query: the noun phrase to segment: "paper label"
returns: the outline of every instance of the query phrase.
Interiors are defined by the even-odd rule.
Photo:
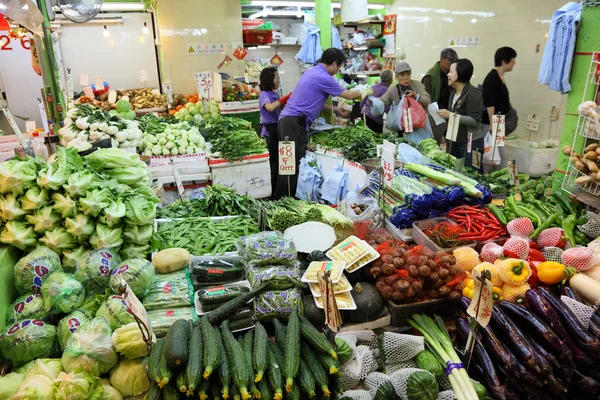
[[[509,180],[511,185],[515,186],[519,186],[520,184],[518,174],[518,170],[516,160],[510,160],[507,165],[509,176]]]
[[[384,147],[382,154],[381,166],[383,174],[383,178],[384,184],[390,187],[392,186],[394,173],[395,162],[394,153],[388,149]]]
[[[179,195],[181,196],[184,194],[185,190],[184,186],[179,175],[178,169],[177,168],[175,164],[172,165],[173,170],[173,174],[177,188]]]
[[[493,140],[495,140],[497,147],[504,147],[505,143],[505,115],[494,115],[493,117],[492,132]]]
[[[26,131],[29,133],[31,133],[35,131],[36,129],[36,123],[33,119],[33,121],[26,121],[25,126],[26,124]]]
[[[383,149],[383,145],[378,144],[376,148],[377,148],[377,158],[381,157]]]
[[[40,114],[45,133],[48,134],[50,133],[50,128],[48,122],[47,114],[42,99],[38,98],[38,105],[40,112]]]
[[[478,169],[481,167],[481,153],[478,151],[473,151],[472,156],[472,164],[473,168]]]
[[[211,94],[212,82],[212,75],[210,71],[203,72],[197,73],[195,75],[196,84],[198,92],[199,97],[205,99],[209,99]]]
[[[481,272],[473,269],[472,274],[472,278],[474,281],[474,293],[470,304],[467,310],[467,314],[475,319],[482,327],[486,327],[491,319],[493,307],[493,285],[489,280],[485,279],[484,284],[482,281]]]
[[[448,126],[447,130],[446,139],[453,142],[456,142],[458,133],[460,118],[461,117],[457,114],[455,113],[451,113],[448,122]]]
[[[80,74],[80,84],[82,87],[89,86],[89,78],[88,74]]]
[[[110,104],[114,104],[116,102],[117,98],[117,92],[114,90],[110,90],[109,92],[108,101]]]
[[[532,131],[538,132],[539,131],[539,127],[541,120],[541,118],[534,115],[530,115],[529,117],[528,115],[526,129]]]
[[[148,71],[146,70],[140,70],[140,78],[141,82],[147,82],[148,80]]]
[[[13,130],[15,134],[19,137],[21,137],[21,132],[12,115],[7,107],[0,109],[1,110],[3,110],[6,118],[9,124]]]
[[[68,99],[73,99],[74,95],[74,89],[73,76],[71,71],[69,67],[67,70],[67,95]]]
[[[468,132],[468,134],[467,139],[468,137],[467,146],[467,153],[469,153],[469,155],[472,151],[472,132]]]
[[[334,332],[338,331],[342,323],[341,316],[338,308],[330,278],[326,274],[325,272],[319,271],[317,275],[320,291],[321,289],[321,297],[325,314],[325,322]]]
[[[100,76],[95,76],[93,79],[94,87],[96,91],[104,90],[104,82],[102,77]]]
[[[84,95],[93,99],[95,97],[92,88],[89,86],[88,86],[83,89]]]
[[[278,153],[279,155],[279,175],[295,175],[296,173],[295,142],[285,141],[279,143]]]
[[[171,82],[167,81],[168,82],[163,82],[163,89],[167,96],[168,108],[172,108],[171,107],[173,103],[173,98],[172,87]]]
[[[152,331],[150,321],[147,313],[144,307],[127,284],[125,284],[125,291],[123,299],[127,307],[138,323],[143,336],[145,342],[150,346],[152,339]]]
[[[444,153],[446,153],[446,143],[445,141],[441,143],[440,146],[440,150]]]
[[[413,131],[412,118],[409,109],[405,108],[403,111],[404,125],[404,132],[408,133],[412,133]]]

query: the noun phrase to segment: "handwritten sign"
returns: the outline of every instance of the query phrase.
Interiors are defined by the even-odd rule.
[[[195,75],[196,84],[198,92],[199,97],[205,99],[209,99],[211,94],[212,82],[212,75],[210,71],[203,72],[197,73]]]
[[[146,70],[140,70],[140,78],[141,82],[147,82],[148,80],[148,71]]]
[[[178,169],[174,163],[173,159],[171,159],[173,174],[177,188],[179,195],[181,196],[184,194],[185,190],[184,186],[182,182],[179,174]]]
[[[73,76],[71,71],[70,68],[67,68],[67,95],[68,99],[73,99],[74,95],[74,89]]]
[[[80,74],[80,85],[84,87],[89,85],[89,79],[88,74]]]
[[[167,81],[165,82],[163,82],[163,89],[167,96],[168,108],[171,108],[173,101],[172,85],[171,82]]]
[[[278,152],[279,156],[279,175],[295,175],[296,173],[295,142],[283,141],[279,143],[279,148]]]
[[[474,293],[470,304],[467,310],[467,314],[475,319],[484,329],[488,324],[492,316],[493,304],[493,285],[488,279],[483,279],[480,271],[474,270],[472,272],[472,278],[474,282]]]
[[[532,131],[538,132],[539,131],[539,127],[541,120],[541,118],[534,115],[529,115],[527,119],[526,129]]]
[[[482,157],[480,152],[478,151],[474,151],[472,157],[472,164],[473,168],[478,169],[481,167],[481,159]]]
[[[389,150],[387,147],[383,147],[382,154],[381,165],[383,176],[383,180],[384,184],[391,188],[393,181],[395,163],[394,152]]]
[[[43,102],[41,98],[38,98],[37,100],[41,118],[45,133],[51,133],[48,121],[48,119],[45,107]]]
[[[95,90],[97,91],[104,90],[104,82],[102,77],[100,76],[96,76],[93,78],[94,86]]]
[[[519,186],[520,184],[518,174],[518,170],[516,160],[510,160],[507,165],[509,176],[509,180],[511,185],[515,186]]]
[[[110,104],[114,104],[116,102],[117,98],[117,94],[116,90],[112,90],[110,91],[109,92],[108,101]]]
[[[504,147],[505,143],[505,115],[493,115],[492,132],[492,136],[496,143],[497,147]]]
[[[412,117],[410,112],[408,108],[403,109],[403,118],[404,132],[408,133],[412,133],[413,132],[413,128]]]
[[[453,141],[451,142],[456,142],[457,140],[459,125],[460,120],[460,116],[455,113],[451,113],[448,122],[448,126],[446,136],[446,140]]]
[[[89,97],[93,99],[95,97],[92,88],[90,86],[86,86],[83,90],[85,96]]]
[[[26,127],[26,131],[29,133],[31,133],[35,131],[36,129],[36,123],[33,119],[33,121],[26,121],[25,123]]]

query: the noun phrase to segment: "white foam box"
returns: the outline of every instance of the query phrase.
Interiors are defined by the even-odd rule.
[[[534,176],[539,176],[553,172],[555,167],[559,151],[559,148],[539,148],[535,149],[530,147],[530,142],[520,139],[514,139],[505,141],[506,156],[508,160],[516,160],[518,172]]]
[[[262,154],[243,157],[243,159],[238,161],[230,162],[226,159],[213,158],[209,158],[209,164],[211,171],[213,184],[218,183],[229,187],[235,190],[238,194],[251,196],[257,198],[265,198],[271,196],[271,180],[269,158],[269,153],[267,152]]]
[[[259,104],[259,100],[247,100],[245,101],[241,101],[225,102],[219,103],[220,114],[240,113],[256,111],[260,110]]]

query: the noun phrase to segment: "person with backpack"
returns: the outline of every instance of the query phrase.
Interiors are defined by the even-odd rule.
[[[438,115],[445,119],[449,119],[452,112],[460,115],[459,126],[455,142],[446,140],[446,148],[449,153],[458,158],[465,158],[464,166],[472,167],[472,152],[477,151],[483,155],[484,151],[484,145],[483,134],[481,124],[481,112],[483,101],[480,91],[469,82],[473,74],[474,68],[472,62],[467,59],[459,59],[451,65],[448,75],[448,83],[452,90],[449,100],[449,105],[448,109],[442,109],[438,111]],[[472,133],[471,142],[471,152],[467,152],[469,133]]]

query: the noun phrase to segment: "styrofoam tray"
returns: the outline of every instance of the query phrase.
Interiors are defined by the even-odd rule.
[[[345,275],[341,275],[343,276],[337,284],[343,284],[344,288],[340,290],[334,290],[334,294],[349,292],[352,290],[352,286]],[[319,297],[321,296],[321,292],[318,283],[309,283],[309,287],[314,298],[315,297]]]
[[[350,306],[346,308],[340,307],[338,302],[338,309],[341,310],[356,310],[357,308],[357,306],[350,292],[347,292],[352,302]],[[324,308],[320,303],[321,297],[316,297],[314,298],[316,306],[321,309],[325,309]],[[337,299],[336,302],[337,304]]]
[[[194,294],[194,301],[196,314],[200,316],[208,312],[206,312],[202,311],[202,305],[198,297],[198,292],[197,290]],[[232,283],[225,284],[219,285],[211,285],[214,286],[222,286],[227,287],[235,285],[236,286],[243,286],[248,287],[251,291],[251,286],[249,282],[250,281],[245,280],[244,281],[240,281]],[[248,301],[251,302],[252,300]]]
[[[363,257],[369,252],[368,247],[365,247],[365,243],[354,235],[352,235],[342,241],[342,242],[335,246],[326,253],[326,256],[330,259],[336,261],[341,261],[346,263],[346,265],[351,265],[359,260]],[[349,242],[356,243],[356,244],[360,243],[363,249],[359,248],[360,251],[352,258],[348,260],[343,260],[336,257],[332,255],[334,250],[336,249],[342,253],[344,252],[343,248],[350,244]]]
[[[304,273],[301,279],[301,282],[308,283],[318,283],[318,280],[309,279],[307,276],[308,271],[311,267],[311,265],[316,264],[321,264],[322,266],[326,264],[333,263],[338,263],[340,264],[340,268],[339,275],[332,278],[331,281],[333,283],[338,283],[342,277],[346,266],[346,263],[342,261],[338,261],[332,260],[334,261],[315,261],[310,263],[309,266]]]
[[[348,273],[353,273],[362,268],[368,264],[380,258],[380,254],[371,246],[365,241],[363,241],[369,252],[355,263],[345,267]],[[361,261],[367,257],[367,255],[372,255],[364,261]]]

